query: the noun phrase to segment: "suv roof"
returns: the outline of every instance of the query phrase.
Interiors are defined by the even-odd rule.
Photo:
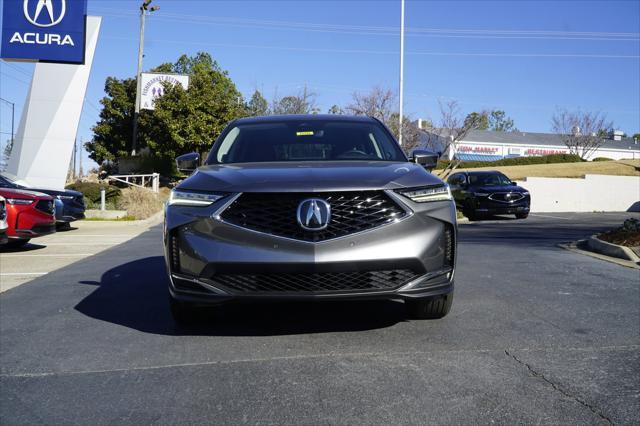
[[[246,117],[235,120],[234,123],[239,124],[291,121],[342,121],[355,122],[378,123],[377,119],[367,116],[344,115],[332,114],[301,114],[299,115],[274,115],[268,116]]]

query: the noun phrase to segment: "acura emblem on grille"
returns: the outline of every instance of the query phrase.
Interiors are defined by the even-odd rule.
[[[330,221],[331,211],[331,207],[325,200],[317,198],[312,198],[301,201],[297,209],[297,220],[301,227],[306,230],[315,231],[326,229]]]

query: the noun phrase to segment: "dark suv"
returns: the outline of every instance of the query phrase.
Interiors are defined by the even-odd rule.
[[[519,186],[502,173],[495,171],[481,171],[477,172],[461,172],[453,174],[447,179],[457,206],[471,220],[477,219],[484,216],[504,214],[515,214],[516,218],[521,219],[527,218],[530,208],[530,195],[527,190]]]

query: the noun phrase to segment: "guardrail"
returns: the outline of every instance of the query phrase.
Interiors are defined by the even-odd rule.
[[[150,190],[155,193],[159,193],[159,173],[155,173],[151,174],[123,175],[110,175],[105,178],[107,180],[112,180],[127,184],[128,185]],[[147,184],[152,185],[148,188]]]

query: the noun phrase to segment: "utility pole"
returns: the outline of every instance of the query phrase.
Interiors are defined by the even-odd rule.
[[[82,137],[81,136],[79,155],[79,178],[81,179],[83,176],[82,157],[82,151],[83,146],[84,146]]]
[[[76,177],[77,153],[77,140],[78,139],[74,140],[73,159],[73,166],[72,177],[74,181]]]
[[[0,100],[1,100],[6,103],[11,105],[12,110],[11,117],[11,143],[13,146],[14,138],[14,125],[15,119],[14,121],[15,115],[15,103],[9,101],[3,98],[0,98]]]
[[[400,38],[400,65],[399,88],[399,125],[398,129],[399,137],[399,143],[401,147],[403,143],[402,131],[403,129],[403,84],[404,62],[404,32],[405,10],[405,0],[401,0],[401,15]]]
[[[136,79],[137,80],[136,91],[135,109],[134,116],[132,142],[132,148],[131,155],[136,156],[137,137],[138,129],[138,120],[140,109],[141,74],[142,68],[144,40],[145,18],[146,12],[153,12],[159,10],[159,6],[148,7],[153,0],[143,0],[142,4],[140,7],[140,29],[139,42],[138,59]]]

